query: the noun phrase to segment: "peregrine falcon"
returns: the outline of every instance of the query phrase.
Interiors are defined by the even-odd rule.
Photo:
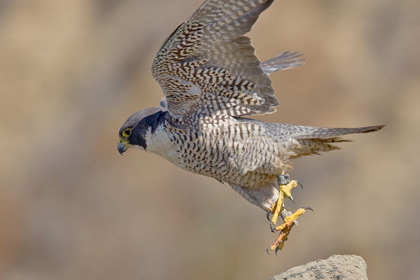
[[[291,160],[299,157],[337,149],[336,143],[349,141],[340,137],[347,134],[372,132],[381,129],[381,125],[355,128],[324,128],[278,123],[269,123],[249,118],[249,116],[273,113],[279,104],[272,87],[269,73],[302,65],[303,61],[300,54],[295,52],[287,52],[261,63],[256,56],[250,38],[245,36],[262,12],[272,4],[274,0],[207,0],[165,40],[153,61],[152,74],[161,87],[164,94],[160,107],[147,108],[131,115],[119,130],[118,150],[121,154],[131,147],[155,153],[186,170],[214,178],[223,183],[227,183],[247,200],[267,212],[272,231],[278,231],[279,235],[268,250],[280,250],[297,218],[309,208],[301,208],[292,214],[284,208],[283,199],[292,197],[290,191],[299,184],[296,180],[290,180],[286,172],[293,167]],[[283,224],[276,226],[278,215],[285,220]]]

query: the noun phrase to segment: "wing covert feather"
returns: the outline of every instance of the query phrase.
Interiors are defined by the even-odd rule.
[[[167,100],[167,107],[172,119],[184,124],[191,124],[203,116],[223,114],[233,116],[239,116],[261,114],[274,112],[279,103],[275,95],[269,78],[262,68],[249,38],[242,35],[249,31],[261,12],[268,8],[274,0],[208,0],[186,21],[177,28],[165,42],[156,56],[153,63],[152,70],[153,75],[160,85]]]

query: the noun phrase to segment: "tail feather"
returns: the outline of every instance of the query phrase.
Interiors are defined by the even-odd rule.
[[[383,125],[378,125],[374,126],[355,128],[312,128],[311,131],[302,132],[292,136],[299,143],[293,149],[294,155],[290,158],[295,158],[306,155],[317,155],[321,152],[324,152],[333,150],[340,149],[340,148],[332,143],[351,142],[351,140],[339,137],[339,136],[358,133],[367,133],[377,131],[384,127]]]
[[[284,149],[292,151],[289,158],[296,158],[305,155],[312,155],[327,151],[339,149],[334,143],[348,142],[352,141],[344,138],[340,136],[359,133],[368,133],[377,131],[383,128],[385,125],[379,125],[354,128],[323,128],[281,123],[271,123],[245,118],[237,118],[237,122],[254,123],[264,127],[264,131],[267,137],[268,136]]]
[[[362,133],[368,133],[377,131],[383,128],[385,125],[377,125],[373,126],[354,128],[324,128],[308,127],[307,131],[305,129],[301,132],[294,134],[293,137],[297,139],[314,139],[318,138],[325,139],[331,138],[344,135]]]

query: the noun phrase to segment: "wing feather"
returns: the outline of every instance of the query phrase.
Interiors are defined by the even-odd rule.
[[[153,63],[152,70],[153,75],[160,85],[166,98],[168,111],[173,119],[181,123],[188,124],[204,116],[223,114],[233,116],[239,116],[261,114],[274,112],[279,103],[275,96],[269,77],[263,70],[249,38],[242,35],[249,31],[261,12],[268,8],[274,0],[208,0],[185,22],[179,26],[165,42],[156,56]]]

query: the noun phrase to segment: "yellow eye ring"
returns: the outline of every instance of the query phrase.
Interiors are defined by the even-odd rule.
[[[128,129],[124,129],[122,133],[122,136],[127,137],[129,137],[131,135],[132,129],[130,128],[126,128]]]

